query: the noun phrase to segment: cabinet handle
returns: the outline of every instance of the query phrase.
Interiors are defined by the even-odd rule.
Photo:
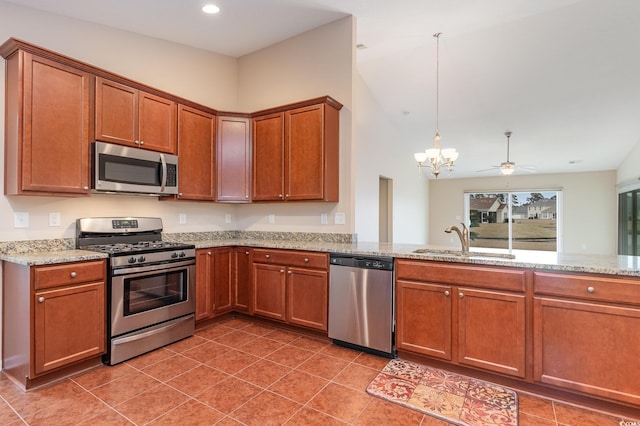
[[[595,288],[591,286],[590,285],[587,289],[588,294],[589,293],[593,293],[595,292]]]
[[[458,294],[459,298],[463,298],[464,296],[465,295],[461,292]]]
[[[45,298],[41,296],[38,298],[38,302],[41,303],[43,303],[45,300]]]
[[[71,278],[75,278],[77,275],[78,274],[74,271],[73,270],[70,274]]]
[[[449,296],[450,294],[451,293],[447,290],[445,290],[444,293],[445,296]]]

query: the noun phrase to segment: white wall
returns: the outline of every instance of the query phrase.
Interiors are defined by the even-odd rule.
[[[617,173],[616,181],[621,192],[629,191],[631,190],[640,188],[640,167],[638,166],[640,163],[640,142],[638,142],[632,151],[627,156],[623,162],[618,168]]]
[[[382,176],[393,180],[393,242],[425,244],[428,239],[428,215],[427,202],[429,193],[426,176],[418,174],[411,149],[398,135],[402,134],[386,117],[380,105],[372,95],[365,82],[356,74],[354,81],[354,148],[355,204],[355,228],[359,241],[379,241],[379,213],[378,209],[379,191],[379,177]]]
[[[354,39],[354,22],[351,17],[347,17],[243,57],[238,60],[239,79],[238,101],[243,111],[255,111],[308,99],[329,95],[344,105],[340,112],[340,203],[258,203],[242,206],[238,211],[240,229],[263,231],[296,231],[353,233],[354,225],[352,210],[353,194],[351,181],[352,161],[351,157],[353,101],[351,78],[353,73]],[[335,212],[344,212],[347,218],[345,225],[335,225],[334,216]],[[328,225],[320,225],[320,213],[328,213]],[[269,214],[275,214],[275,224],[268,224]]]
[[[459,241],[450,242],[450,235],[443,232],[445,228],[461,221],[458,217],[464,218],[464,191],[486,191],[491,192],[495,190],[524,191],[539,189],[562,189],[561,228],[563,245],[561,250],[566,253],[600,254],[613,255],[617,254],[617,216],[616,171],[604,172],[536,175],[514,175],[507,178],[502,176],[467,179],[446,179],[430,181],[430,201],[429,214],[430,244],[446,246],[459,246]]]

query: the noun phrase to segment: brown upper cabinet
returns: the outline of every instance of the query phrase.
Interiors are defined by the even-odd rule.
[[[176,136],[177,104],[172,100],[151,94],[135,88],[99,77],[96,78],[95,139],[98,140],[175,154],[177,151]]]
[[[215,201],[215,163],[216,115],[183,105],[178,105],[178,146],[179,192],[177,198],[187,200],[202,200]]]
[[[90,74],[63,63],[55,61],[21,50],[9,42],[2,45],[2,53],[6,60],[5,181],[5,195],[25,194],[30,195],[58,195],[73,196],[89,194],[90,90]]]
[[[279,201],[310,200],[339,202],[339,112],[341,105],[329,97],[318,99],[314,103],[278,112],[259,114],[253,118],[253,156],[252,197],[253,201]]]
[[[243,116],[218,116],[217,130],[217,195],[216,200],[220,202],[250,202],[250,164],[251,160],[250,149],[250,118]]]

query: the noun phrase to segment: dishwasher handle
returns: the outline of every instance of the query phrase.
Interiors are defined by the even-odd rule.
[[[372,269],[394,271],[394,263],[392,257],[373,257],[353,255],[340,255],[330,254],[330,266],[337,266],[354,267],[362,269]]]

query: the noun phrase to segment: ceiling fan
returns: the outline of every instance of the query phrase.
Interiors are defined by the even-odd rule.
[[[536,170],[535,166],[531,166],[527,165],[516,166],[515,162],[510,161],[510,139],[512,132],[507,130],[504,134],[507,138],[507,161],[503,162],[498,166],[493,166],[488,169],[479,170],[476,172],[483,172],[495,170],[499,170],[503,175],[507,176],[513,174],[516,169],[531,172],[535,172]]]

